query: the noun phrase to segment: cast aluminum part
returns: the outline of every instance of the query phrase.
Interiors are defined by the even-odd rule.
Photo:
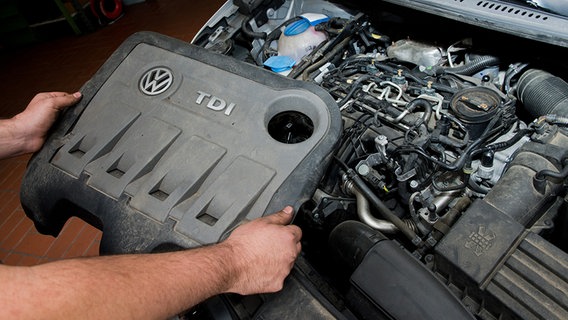
[[[424,234],[428,233],[430,230],[432,225],[434,225],[443,214],[451,203],[461,195],[459,192],[452,191],[448,192],[435,192],[431,187],[420,192],[417,192],[412,195],[409,201],[409,207],[411,215]],[[419,197],[423,199],[422,207],[417,210],[414,207],[413,202],[419,198]]]
[[[386,136],[382,135],[378,135],[374,140],[376,148],[382,155],[386,157],[386,148],[388,144],[388,139]]]
[[[472,173],[471,178],[478,182],[486,181],[492,185],[496,184],[503,174],[507,166],[513,159],[516,151],[529,141],[529,137],[525,136],[509,148],[495,152],[494,157],[493,166],[490,168],[484,168],[481,164],[481,160],[476,160],[472,162],[472,168],[474,172]],[[494,143],[504,142],[512,138],[515,134],[517,130],[525,129],[527,125],[519,121],[518,125],[513,126],[510,131],[496,139]]]
[[[405,39],[396,41],[393,45],[387,48],[387,55],[391,58],[395,58],[404,61],[415,63],[416,65],[428,68],[438,65],[444,57],[444,50],[438,47],[433,46],[415,41]]]

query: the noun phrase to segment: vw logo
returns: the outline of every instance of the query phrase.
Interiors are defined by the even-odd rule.
[[[156,67],[146,72],[142,77],[140,81],[139,87],[142,92],[147,95],[152,96],[160,94],[166,91],[171,85],[173,81],[173,76],[172,72],[168,69],[163,67]]]

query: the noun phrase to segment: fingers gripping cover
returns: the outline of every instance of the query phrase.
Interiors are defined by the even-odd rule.
[[[21,202],[26,212],[41,232],[57,235],[68,217],[76,215],[103,229],[101,253],[149,252],[164,244],[188,247],[217,242],[241,221],[253,219],[276,211],[289,204],[297,208],[313,194],[341,132],[341,119],[336,103],[326,92],[317,86],[285,78],[261,69],[156,33],[138,33],[126,40],[82,89],[83,99],[79,104],[65,113],[53,130],[43,148],[30,161],[22,186]]]

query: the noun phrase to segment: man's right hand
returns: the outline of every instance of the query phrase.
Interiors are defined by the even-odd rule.
[[[301,250],[301,243],[302,231],[298,226],[289,225],[293,217],[293,208],[289,206],[274,214],[253,220],[240,226],[234,230],[227,240],[221,244],[230,246],[233,256],[226,259],[234,259],[235,273],[228,292],[237,293],[244,295],[257,293],[274,292],[282,289],[285,277],[290,273],[295,261]]]

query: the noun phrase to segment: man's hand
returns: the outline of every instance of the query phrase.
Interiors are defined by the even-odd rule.
[[[71,94],[63,92],[52,92],[48,93],[39,93],[32,99],[24,111],[10,119],[0,121],[0,158],[8,157],[38,151],[44,143],[49,129],[55,121],[60,111],[68,107],[77,103],[81,97],[81,93],[78,92]]]
[[[233,253],[229,258],[234,260],[236,274],[228,292],[238,293],[244,295],[265,292],[275,292],[282,289],[284,279],[289,273],[301,249],[302,230],[297,226],[289,224],[293,217],[293,209],[289,206],[274,214],[260,218],[244,224],[235,229],[227,240],[221,244],[229,245]]]
[[[81,97],[81,93],[78,92],[71,94],[63,92],[51,92],[49,93],[39,93],[33,98],[24,111],[13,118],[18,123],[15,123],[19,132],[27,136],[27,152],[34,152],[40,149],[44,142],[48,131],[57,118],[59,112],[68,107],[77,103]]]

